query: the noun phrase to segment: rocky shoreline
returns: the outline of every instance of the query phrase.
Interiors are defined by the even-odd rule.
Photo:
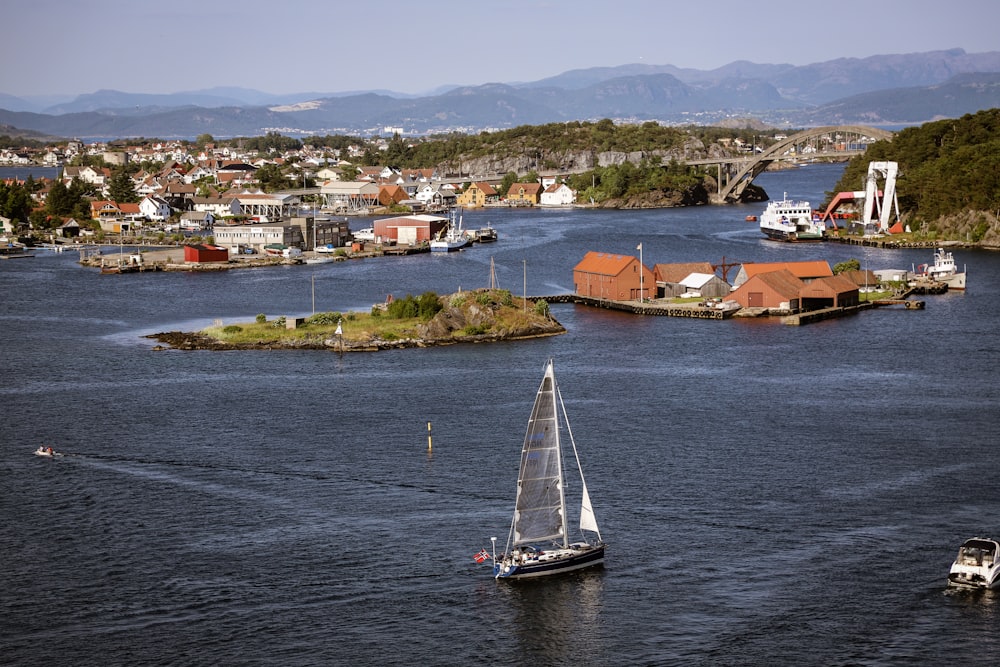
[[[516,341],[558,335],[566,332],[565,328],[549,315],[546,304],[532,303],[530,310],[525,303],[517,304],[508,291],[484,289],[438,297],[440,308],[430,320],[412,327],[410,335],[398,335],[389,328],[378,328],[377,321],[390,315],[380,315],[352,333],[346,326],[343,334],[339,334],[340,326],[334,331],[330,325],[315,330],[316,323],[295,323],[293,328],[298,334],[290,336],[284,328],[259,330],[248,340],[226,340],[208,330],[197,332],[170,331],[146,335],[159,343],[154,349],[229,351],[234,350],[329,350],[341,352],[369,352],[394,349],[421,348],[449,345]],[[334,322],[344,323],[339,314],[332,314]]]
[[[525,340],[559,335],[567,331],[553,320],[553,326],[549,329],[534,327],[530,330],[501,334],[461,335],[435,339],[411,338],[392,340],[373,338],[366,340],[340,340],[336,338],[323,338],[285,340],[277,339],[256,341],[251,343],[234,343],[222,341],[202,333],[173,331],[150,334],[145,337],[159,342],[153,349],[159,351],[171,349],[190,351],[281,350],[327,350],[337,352],[374,352],[386,350],[435,347],[448,345],[505,342]]]

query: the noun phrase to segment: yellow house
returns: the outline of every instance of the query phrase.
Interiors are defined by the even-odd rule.
[[[537,205],[540,200],[540,196],[543,191],[542,185],[536,182],[530,183],[515,183],[511,185],[507,193],[507,201],[513,204],[526,205],[524,204]]]
[[[486,182],[474,182],[463,192],[458,195],[456,202],[461,207],[472,208],[483,207],[486,203],[497,200],[497,193],[495,189]]]

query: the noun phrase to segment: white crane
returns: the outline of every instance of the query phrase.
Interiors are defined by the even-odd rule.
[[[883,233],[888,233],[890,228],[890,217],[891,209],[895,207],[895,218],[899,219],[899,209],[895,186],[898,169],[898,162],[870,162],[867,177],[865,194],[863,222],[866,232],[873,221],[877,209],[878,219],[878,232]],[[880,177],[885,178],[885,183],[882,189],[882,198],[879,197],[878,181]]]

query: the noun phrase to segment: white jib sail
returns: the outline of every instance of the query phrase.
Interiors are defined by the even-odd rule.
[[[581,530],[587,530],[596,533],[600,539],[599,529],[589,496],[585,482],[582,485],[582,496],[580,520],[580,526]]]

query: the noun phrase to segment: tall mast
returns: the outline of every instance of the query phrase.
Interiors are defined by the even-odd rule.
[[[554,373],[553,361],[550,359],[548,363],[548,372],[552,381],[552,402],[556,448],[556,452],[558,459],[558,484],[560,500],[563,542],[563,548],[568,548],[569,544],[568,518],[566,509],[564,471],[559,421],[559,409],[562,402],[561,394],[558,387]]]

